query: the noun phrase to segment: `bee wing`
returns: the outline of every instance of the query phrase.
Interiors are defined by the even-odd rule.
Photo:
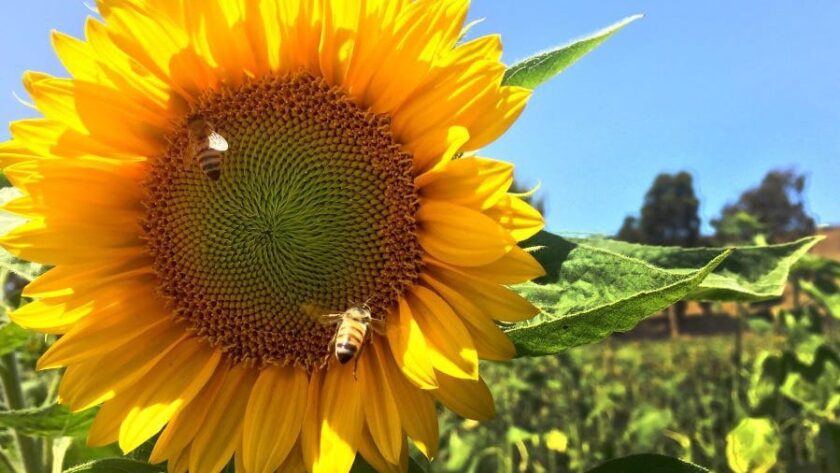
[[[331,314],[323,314],[318,317],[316,321],[324,325],[335,325],[341,322],[343,319],[344,313],[333,313]]]
[[[328,325],[333,325],[341,321],[344,314],[342,313],[330,313],[328,309],[318,305],[310,303],[306,303],[301,306],[303,311],[308,317],[321,324]]]
[[[229,147],[228,143],[225,138],[216,132],[211,132],[208,137],[208,148],[221,152],[227,151]]]
[[[386,325],[384,320],[378,319],[371,319],[369,325],[373,332],[381,335],[385,334]]]

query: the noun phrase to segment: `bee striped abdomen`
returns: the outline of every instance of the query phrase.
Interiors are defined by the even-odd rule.
[[[197,159],[202,170],[209,178],[215,181],[219,179],[221,175],[222,155],[220,151],[210,148],[205,148],[198,153]]]
[[[213,127],[202,118],[196,116],[188,123],[189,134],[192,144],[190,156],[197,161],[200,168],[211,180],[215,181],[220,178],[222,169],[222,155],[229,147],[227,140],[217,132],[213,130]]]
[[[366,336],[367,328],[365,323],[349,320],[345,320],[340,325],[337,332],[335,342],[335,354],[338,361],[343,364],[355,358],[358,354]]]

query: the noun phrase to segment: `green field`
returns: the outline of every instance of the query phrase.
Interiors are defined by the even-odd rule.
[[[790,338],[769,332],[761,334],[747,332],[743,339],[741,369],[734,361],[736,343],[734,336],[687,337],[674,340],[628,341],[609,339],[601,344],[577,348],[557,356],[517,360],[504,364],[486,364],[482,370],[497,402],[498,419],[481,425],[444,413],[442,420],[442,453],[432,468],[437,471],[555,472],[583,471],[611,458],[642,452],[657,452],[685,459],[719,472],[731,471],[727,464],[727,433],[743,419],[760,411],[751,405],[761,388],[753,379],[755,361],[761,352],[780,353],[791,345]],[[838,470],[819,463],[827,458],[820,437],[819,422],[827,420],[808,412],[789,396],[776,396],[770,417],[779,427],[781,443],[774,471],[833,472]],[[834,405],[839,399],[835,383],[826,402]],[[836,347],[837,336],[820,340]]]

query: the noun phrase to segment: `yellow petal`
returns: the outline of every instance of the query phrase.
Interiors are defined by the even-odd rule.
[[[189,471],[198,472],[213,472],[220,471],[230,459],[241,441],[242,435],[243,419],[252,387],[256,379],[257,369],[237,365],[230,370],[225,377],[223,384],[213,403],[213,407],[206,415],[203,426],[199,430],[191,445],[190,462]]]
[[[0,168],[5,168],[23,162],[27,162],[37,158],[37,155],[26,147],[16,140],[12,140],[0,143]]]
[[[437,455],[439,438],[438,419],[434,402],[428,391],[420,390],[408,381],[393,361],[387,361],[388,356],[382,366],[393,390],[399,413],[402,426],[418,448],[428,458],[433,458]],[[382,347],[382,350],[387,353],[387,348]]]
[[[488,265],[475,267],[462,267],[456,268],[459,272],[494,283],[506,285],[526,282],[545,275],[545,270],[532,254],[515,245],[504,257]],[[448,266],[443,263],[427,259],[428,263],[439,266]]]
[[[316,370],[310,377],[307,393],[307,404],[306,404],[303,424],[301,430],[301,452],[307,472],[312,472],[315,468],[320,456],[320,436],[321,426],[324,421],[321,406],[322,389],[324,382],[324,370]]]
[[[424,282],[443,298],[459,317],[464,320],[475,345],[479,358],[498,361],[509,360],[515,356],[515,349],[511,341],[493,321],[489,314],[482,313],[478,307],[458,292],[436,280],[427,274],[420,275]]]
[[[167,464],[167,473],[186,473],[188,469],[189,465],[189,459],[190,455],[189,446],[178,452],[178,454],[171,458]]]
[[[279,367],[271,366],[263,369],[251,393],[245,415],[242,453],[245,470],[250,473],[271,473],[281,465],[298,439],[305,410],[308,381],[306,374],[302,370],[291,367]]]
[[[95,54],[87,43],[60,32],[56,31],[52,31],[51,37],[54,50],[67,71],[75,78],[106,85],[114,85],[107,78],[99,66]]]
[[[507,288],[447,267],[431,264],[425,268],[432,277],[459,293],[472,302],[484,313],[489,315],[495,320],[510,322],[515,322],[529,319],[540,312],[538,308],[519,295]]]
[[[360,439],[359,452],[368,464],[376,471],[380,473],[402,473],[407,472],[408,467],[407,463],[408,457],[407,451],[409,449],[404,435],[400,440],[401,448],[401,453],[397,461],[392,463],[384,457],[378,448],[370,431],[366,427]]]
[[[141,343],[149,336],[171,328],[170,316],[160,309],[161,302],[153,300],[127,300],[123,299],[94,312],[83,319],[51,346],[38,362],[38,369],[49,369],[65,366],[99,356],[104,352],[110,351],[128,344]]]
[[[334,364],[327,369],[320,398],[322,419],[320,431],[319,456],[312,473],[344,473],[349,472],[354,461],[364,423],[361,386],[354,378],[352,364],[342,365]]]
[[[19,226],[0,238],[0,244],[10,252],[24,259],[55,265],[81,263],[97,259],[110,260],[117,258],[130,258],[138,256],[145,251],[139,230],[133,228],[115,229],[100,225],[69,224],[65,222],[47,222],[39,217]]]
[[[98,412],[88,432],[87,441],[87,445],[93,447],[99,447],[115,443],[119,438],[119,429],[126,410],[126,401],[121,399],[112,399],[105,402]]]
[[[69,330],[80,320],[88,315],[93,310],[94,301],[86,301],[82,303],[63,298],[59,300],[50,300],[36,301],[29,303],[9,314],[11,320],[21,326],[28,329],[51,334],[61,334]]]
[[[450,0],[437,2],[411,2],[401,11],[397,21],[397,29],[394,33],[394,41],[383,51],[382,66],[374,69],[368,90],[375,91],[370,102],[372,110],[376,112],[394,112],[410,97],[415,94],[428,75],[434,60],[440,51],[450,49],[457,39],[467,12],[468,0]]]
[[[494,111],[484,110],[474,115],[475,121],[470,124],[471,139],[464,147],[469,150],[480,149],[490,144],[507,131],[523,111],[531,94],[530,90],[518,87],[500,87],[498,97],[492,107]]]
[[[153,273],[152,260],[148,255],[140,255],[140,257],[126,260],[119,260],[108,262],[83,263],[78,265],[62,265],[51,269],[34,280],[24,287],[23,295],[29,297],[50,298],[63,296],[83,294],[91,290],[100,290],[104,287],[108,287],[125,279],[142,277]]]
[[[405,375],[417,386],[424,389],[430,389],[437,386],[432,363],[427,355],[428,351],[427,344],[423,332],[415,320],[410,307],[405,298],[400,298],[398,305],[398,309],[393,311],[389,317],[389,322],[386,326],[386,333],[395,361]]]
[[[198,394],[178,411],[167,425],[156,442],[149,459],[150,463],[159,463],[168,459],[170,465],[179,460],[185,462],[184,470],[188,467],[189,459],[189,453],[184,460],[184,452],[189,450],[189,445],[203,424],[206,414],[212,409],[214,401],[223,383],[229,368],[229,363],[223,360],[219,365],[213,375]]]
[[[438,389],[430,392],[449,409],[461,416],[466,418],[483,421],[492,419],[495,415],[495,408],[491,394],[485,383],[480,379],[474,381],[454,378],[439,372],[440,385]]]
[[[455,48],[444,55],[443,60],[446,64],[456,64],[462,62],[473,62],[481,60],[500,61],[502,56],[502,49],[501,36],[497,34],[492,34],[461,43]]]
[[[420,243],[427,252],[444,262],[460,266],[479,266],[489,264],[501,258],[517,243],[504,228],[490,218],[474,210],[448,203],[424,200],[416,216],[420,226],[418,234]]]
[[[287,457],[281,466],[277,469],[276,473],[306,473],[306,467],[303,458],[300,439]]]
[[[482,158],[474,157],[455,160],[444,167],[426,173],[417,177],[415,181],[421,195],[426,198],[437,201],[441,201],[481,210],[490,208],[502,198],[510,187],[513,181],[513,164]]]
[[[111,40],[123,51],[158,77],[165,80],[170,77],[170,62],[178,53],[186,48],[188,40],[185,30],[150,5],[144,3],[139,5],[126,2],[100,2],[99,11],[105,20]]]
[[[121,49],[112,40],[111,32],[107,31],[107,26],[89,16],[85,24],[85,34],[90,53],[94,55],[99,67],[110,83],[123,92],[132,95],[134,100],[140,102],[147,101],[152,106],[162,109],[175,105],[169,85],[159,77],[155,76],[151,71]],[[90,82],[108,84],[101,80],[94,80]]]
[[[185,341],[168,354],[165,360],[155,367],[143,381],[134,388],[136,395],[131,408],[121,425],[119,438],[120,448],[125,452],[132,451],[161,430],[181,406],[190,402],[211,377],[221,358],[221,352],[206,345],[204,340],[194,339]]]
[[[503,227],[509,231],[512,237],[519,241],[525,240],[539,232],[544,226],[544,221],[542,215],[535,209],[522,199],[511,195],[507,195],[500,200],[496,205],[485,212],[487,216],[500,223]]]
[[[186,14],[191,20],[185,23],[193,44],[202,56],[209,58],[215,67],[215,71],[220,81],[234,85],[240,83],[246,75],[254,78],[258,72],[247,32],[243,28],[241,15],[245,13],[238,8],[235,2],[186,2]]]
[[[504,74],[505,66],[500,63],[492,61],[467,62],[460,67],[451,67],[440,69],[444,73],[434,79],[433,86],[424,88],[394,114],[393,127],[396,135],[403,142],[409,143],[433,129],[443,126],[462,126],[470,132],[471,139],[465,146],[465,150],[473,150],[479,148],[471,144],[475,141],[473,134],[485,134],[484,130],[473,125],[485,115],[504,121],[505,110],[499,109],[500,91],[498,85]]]
[[[330,85],[338,85],[343,83],[352,58],[352,53],[355,42],[356,30],[361,12],[361,2],[357,0],[323,0],[323,24],[320,42],[320,67],[322,75]]]
[[[173,327],[170,313],[161,299],[155,297],[155,288],[146,281],[124,281],[100,289],[95,298],[74,295],[59,297],[58,301],[67,301],[71,307],[75,305],[90,307],[89,312],[82,318],[39,359],[38,369],[56,368],[87,359],[115,349],[129,343],[133,343],[134,333],[141,334],[147,331],[159,335],[161,331]]]
[[[428,354],[436,370],[459,378],[472,379],[478,379],[478,357],[471,337],[467,329],[445,301],[429,289],[419,285],[412,288],[408,300],[412,308],[412,312],[426,339],[430,349]]]
[[[281,27],[280,38],[294,38],[294,40],[281,42],[280,46],[281,52],[280,62],[285,71],[295,71],[301,69],[320,76],[320,66],[319,49],[322,32],[322,17],[323,11],[322,0],[313,0],[308,2],[278,2],[278,10]]]
[[[379,348],[380,343],[376,343],[360,355],[361,359],[359,363],[359,382],[362,387],[364,412],[367,425],[378,450],[389,463],[398,464],[400,459],[403,437],[396,401],[388,379],[382,366],[387,361]]]
[[[404,148],[411,153],[414,159],[414,167],[416,172],[420,173],[445,165],[450,162],[466,143],[469,139],[469,133],[466,128],[458,126],[435,128],[425,134],[405,143]]]
[[[121,350],[103,352],[101,356],[82,363],[69,366],[62,379],[59,389],[59,396],[75,411],[85,409],[111,398],[116,394],[139,382],[162,360],[188,336],[180,327],[171,327],[149,338],[141,345],[130,345]]]

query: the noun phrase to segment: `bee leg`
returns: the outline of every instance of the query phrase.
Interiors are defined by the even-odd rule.
[[[358,366],[359,356],[356,356],[355,360],[354,361],[354,366],[353,373],[354,381],[358,382],[357,374],[357,370]]]
[[[386,335],[386,325],[384,320],[377,319],[373,319],[369,325],[372,333],[382,336]]]

